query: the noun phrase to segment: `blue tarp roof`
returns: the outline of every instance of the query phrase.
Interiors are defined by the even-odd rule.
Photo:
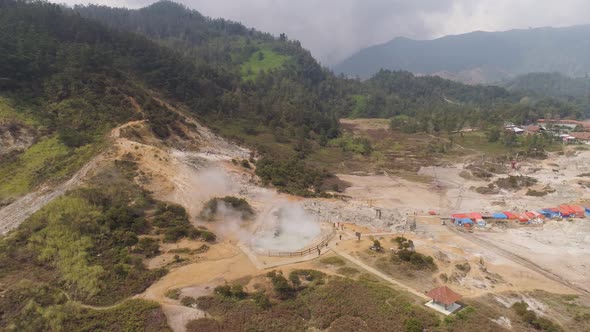
[[[559,213],[554,211],[548,210],[539,210],[538,212],[544,215],[545,216],[550,218],[555,217],[560,215]]]
[[[508,217],[503,213],[493,213],[493,218],[498,219],[508,219]]]
[[[461,219],[456,219],[456,223],[460,225],[465,224],[473,224],[473,221],[471,219],[467,218],[459,218]]]
[[[590,208],[589,207],[585,207],[586,212],[590,213]]]

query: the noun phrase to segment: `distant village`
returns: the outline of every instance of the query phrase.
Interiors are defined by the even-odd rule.
[[[518,126],[511,123],[505,123],[504,128],[507,131],[511,131],[518,135],[532,135],[544,133],[560,138],[564,144],[590,144],[590,122],[585,122],[574,120],[557,120],[539,119],[536,124],[527,126]]]

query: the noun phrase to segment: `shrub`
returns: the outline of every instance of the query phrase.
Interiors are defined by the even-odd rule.
[[[201,237],[204,241],[211,242],[215,242],[216,240],[216,235],[213,233],[209,231],[202,231],[201,233]]]
[[[420,253],[404,249],[397,251],[396,255],[399,259],[405,262],[409,262],[411,264],[415,267],[421,269],[427,268],[432,269],[436,269],[436,265],[433,258],[431,256],[427,256]]]
[[[456,264],[455,267],[459,270],[467,273],[468,272],[471,270],[471,267],[469,263],[467,262],[465,262],[461,264]]]
[[[160,253],[158,240],[151,238],[141,238],[138,243],[135,249],[136,252],[144,254],[147,258],[150,258],[155,256],[159,254]]]
[[[224,285],[223,285],[215,287],[214,292],[215,293],[224,297],[231,297],[232,295],[231,286],[226,284]]]
[[[514,303],[512,306],[512,308],[519,316],[523,316],[528,310],[528,305],[527,303],[523,301],[521,301]]]
[[[404,324],[406,332],[422,332],[423,330],[423,326],[421,322],[414,318],[409,318]]]
[[[165,296],[171,299],[178,300],[181,294],[181,293],[180,289],[170,289],[166,292]]]
[[[247,293],[243,290],[243,286],[239,284],[234,284],[231,288],[231,296],[237,299],[243,299],[247,297]]]
[[[226,284],[218,286],[214,289],[214,293],[225,298],[244,299],[249,295],[243,290],[243,286],[239,284],[230,285]]]
[[[265,157],[257,161],[256,166],[256,173],[262,180],[265,185],[271,184],[280,191],[300,196],[309,197],[321,195],[321,188],[323,183],[329,176],[328,172],[306,166],[302,160],[298,159],[283,160],[279,159],[273,159]]]
[[[528,196],[539,197],[546,196],[548,193],[545,191],[538,191],[530,189],[529,188],[526,194]]]
[[[266,274],[268,278],[270,278],[273,285],[273,288],[277,294],[279,298],[284,299],[289,298],[293,295],[294,291],[286,278],[280,273],[274,272],[276,271],[272,271]]]
[[[411,240],[409,240],[404,237],[396,237],[396,238],[392,240],[398,244],[398,249],[408,249],[414,247],[413,241]]]
[[[190,223],[188,214],[184,208],[177,204],[170,204],[162,202],[159,202],[156,207],[156,211],[153,220],[154,225],[161,228],[164,228],[164,242],[176,242],[182,238],[186,237],[194,239],[202,234]]]
[[[376,249],[377,250],[381,250],[382,248],[381,244],[379,240],[374,240],[373,245]]]
[[[164,242],[176,242],[180,239],[187,236],[188,234],[188,226],[177,226],[166,229],[164,237]]]
[[[373,150],[370,142],[367,138],[363,137],[355,137],[348,135],[344,135],[328,142],[328,146],[337,147],[341,147],[342,151],[365,155],[365,156],[370,155]]]
[[[292,273],[289,275],[289,279],[293,285],[293,287],[297,289],[298,288],[301,286],[301,281],[299,275]]]
[[[183,297],[181,300],[181,304],[188,307],[194,307],[197,305],[197,301],[194,297],[190,297],[186,296],[188,297]]]
[[[534,328],[538,330],[550,332],[558,332],[563,330],[552,321],[546,318],[542,317],[538,317],[534,311],[528,309],[528,305],[525,301],[520,301],[513,304],[512,308],[518,316],[520,316],[522,320],[530,325]]]
[[[213,198],[206,202],[204,206],[199,215],[203,220],[211,221],[215,218],[219,211],[219,204],[225,204],[225,206],[231,209],[240,213],[242,219],[246,219],[250,218],[254,216],[254,211],[250,204],[244,199],[231,196],[226,196],[222,198],[217,197]]]
[[[256,304],[261,308],[263,309],[267,309],[271,307],[271,303],[267,296],[262,292],[258,292],[253,295],[253,299]]]

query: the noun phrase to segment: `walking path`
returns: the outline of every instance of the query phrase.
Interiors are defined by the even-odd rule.
[[[286,257],[277,257],[259,256],[255,253],[246,245],[240,242],[238,246],[256,267],[259,270],[274,268],[280,266],[289,265],[313,260],[329,252],[331,247],[323,247],[321,250],[321,254],[319,255],[315,252],[305,256],[297,256],[285,258]]]
[[[339,249],[335,247],[330,247],[334,252],[340,256],[350,261],[356,265],[377,276],[395,285],[400,287],[405,290],[421,298],[425,299],[429,299],[426,295],[398,281],[393,279],[385,274],[379,271],[374,268],[369,266],[357,259]]]
[[[320,257],[331,250],[338,255],[346,259],[370,273],[415,295],[423,299],[428,300],[429,298],[424,294],[396,280],[359,260],[339,249],[336,244],[340,241],[336,240],[337,236],[329,242],[328,246],[323,248]],[[246,245],[242,243],[238,243],[238,247],[242,250],[259,271],[280,266],[289,265],[312,260],[317,259],[319,256],[315,253],[305,256],[288,258],[268,257],[261,257],[257,255]],[[390,233],[376,233],[374,234],[366,234],[363,236],[368,236],[389,235]],[[355,238],[355,236],[347,232],[343,232],[347,239]]]

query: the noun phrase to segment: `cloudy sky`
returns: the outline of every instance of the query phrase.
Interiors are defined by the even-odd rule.
[[[299,39],[324,65],[332,65],[362,48],[387,41],[399,36],[421,39],[426,39],[478,30],[492,31],[543,26],[564,26],[590,23],[590,1],[586,0],[325,0],[175,0],[210,17],[221,17],[241,22],[247,26],[278,35],[283,32],[293,39]],[[139,8],[154,2],[153,0],[91,0],[92,3],[120,7]],[[85,4],[89,0],[64,0],[68,4]]]

